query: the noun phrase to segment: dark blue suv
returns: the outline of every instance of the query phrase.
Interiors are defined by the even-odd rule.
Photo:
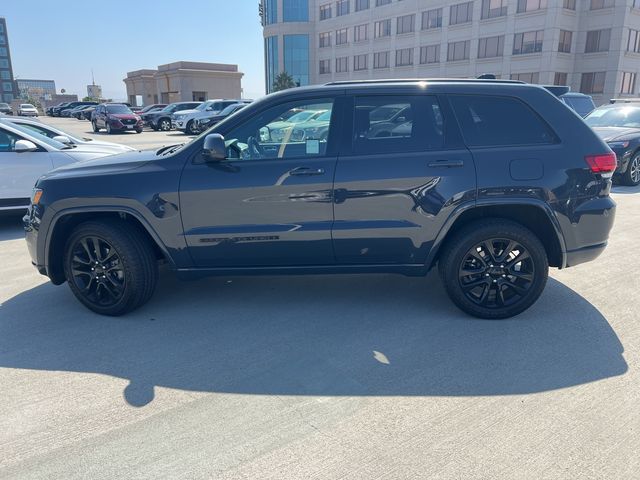
[[[524,311],[538,299],[546,284],[549,266],[564,268],[595,259],[605,248],[615,215],[615,204],[609,195],[616,159],[610,148],[580,119],[546,89],[518,82],[479,80],[393,80],[361,82],[341,82],[315,87],[297,88],[265,97],[228,118],[187,144],[109,157],[57,169],[38,180],[24,226],[34,265],[56,285],[67,281],[76,297],[93,312],[118,316],[145,304],[155,290],[159,262],[165,262],[180,276],[255,274],[303,274],[391,272],[408,275],[424,275],[436,264],[450,298],[465,312],[482,318],[506,318]]]

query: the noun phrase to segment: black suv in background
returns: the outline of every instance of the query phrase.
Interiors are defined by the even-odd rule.
[[[0,114],[11,115],[13,115],[13,111],[10,105],[6,103],[0,103]]]
[[[176,102],[168,105],[160,110],[156,110],[143,114],[142,118],[145,125],[150,127],[154,130],[170,131],[172,127],[172,114],[177,111],[194,109],[199,106],[202,102]]]
[[[57,106],[52,108],[51,113],[52,116],[61,116],[62,112],[66,110],[70,110],[82,105],[97,105],[99,102],[89,101],[78,101],[74,102],[71,102]]]
[[[158,277],[158,262],[164,261],[181,276],[248,274],[299,274],[388,272],[423,276],[436,264],[449,297],[465,312],[482,318],[506,318],[524,311],[538,299],[546,284],[549,267],[568,268],[594,259],[605,249],[617,208],[609,195],[616,160],[613,152],[585,123],[544,88],[512,81],[462,80],[338,82],[324,86],[296,88],[264,97],[186,144],[81,162],[52,171],[38,181],[25,223],[28,247],[36,268],[56,285],[67,281],[79,301],[95,312],[118,316],[141,306],[152,296]],[[304,111],[330,113],[325,136],[295,134],[310,130]],[[378,128],[389,110],[404,112],[395,127]]]

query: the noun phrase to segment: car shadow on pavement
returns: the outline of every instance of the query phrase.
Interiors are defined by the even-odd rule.
[[[11,240],[22,238],[24,238],[24,231],[22,223],[22,218],[24,215],[24,211],[19,213],[8,213],[0,214],[0,241]]]
[[[634,187],[619,185],[614,185],[612,188],[612,193],[617,194],[635,194],[640,193],[640,185]]]
[[[194,391],[271,395],[365,396],[457,396],[527,394],[568,387],[620,375],[627,371],[621,343],[602,313],[578,294],[552,278],[539,303],[517,318],[501,321],[478,320],[462,314],[448,301],[435,273],[425,279],[386,275],[279,277],[230,277],[181,282],[168,273],[162,276],[159,290],[150,304],[124,318],[101,317],[85,310],[73,297],[66,286],[41,285],[7,300],[0,307],[0,368],[100,373],[130,380],[123,396],[131,406],[144,406],[153,400],[155,386]]]

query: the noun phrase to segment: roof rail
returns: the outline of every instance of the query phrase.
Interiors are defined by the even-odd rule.
[[[611,104],[620,103],[636,103],[640,102],[640,98],[614,98],[609,100],[610,105]]]
[[[549,85],[542,85],[543,87],[544,88],[556,96],[560,96],[569,93],[571,89],[570,88],[569,86]]]
[[[372,84],[389,83],[405,83],[428,82],[451,82],[474,83],[478,83],[521,84],[525,84],[526,82],[515,80],[489,79],[454,78],[415,78],[411,79],[407,78],[401,79],[380,79],[335,81],[324,84],[327,86],[334,85]]]

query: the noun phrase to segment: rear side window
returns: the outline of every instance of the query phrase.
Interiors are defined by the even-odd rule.
[[[459,122],[467,145],[480,147],[489,146],[500,146],[550,144],[556,142],[556,137],[543,120],[525,104],[518,99],[511,97],[505,97],[470,95],[452,95],[450,99]]]
[[[355,102],[353,144],[354,154],[393,153],[411,152],[441,149],[443,145],[444,132],[442,115],[436,98],[432,96],[417,96],[376,96],[356,97]]]
[[[596,108],[591,98],[585,97],[567,97],[563,100],[579,114],[584,117]]]

